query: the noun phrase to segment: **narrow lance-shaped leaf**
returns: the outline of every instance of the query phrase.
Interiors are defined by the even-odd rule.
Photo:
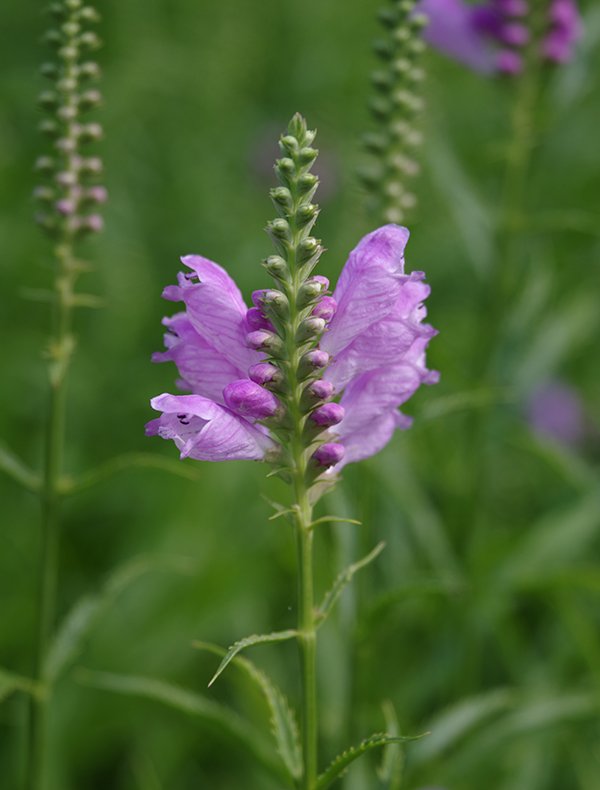
[[[350,764],[367,752],[372,749],[386,746],[390,744],[400,743],[422,737],[422,735],[418,736],[410,737],[393,736],[386,733],[377,733],[362,741],[359,745],[351,747],[336,757],[330,765],[318,778],[316,786],[316,790],[324,790],[329,787],[344,774]]]
[[[380,542],[370,553],[360,560],[349,566],[338,575],[332,587],[326,594],[322,602],[317,611],[316,617],[316,621],[319,626],[328,616],[345,588],[351,581],[354,575],[360,570],[376,559],[385,547],[385,542]]]
[[[270,712],[272,731],[280,754],[292,778],[296,780],[301,777],[302,769],[302,759],[299,732],[295,714],[285,696],[266,674],[259,669],[245,657],[237,656],[233,661],[258,687],[265,698]],[[194,642],[194,647],[223,656],[227,653],[224,649],[210,643]]]
[[[157,679],[140,676],[101,672],[80,669],[77,674],[77,680],[84,685],[107,690],[126,695],[145,698],[159,702],[190,715],[196,716],[213,729],[218,730],[244,747],[272,774],[278,779],[288,784],[288,776],[282,764],[276,758],[269,742],[259,735],[251,724],[236,713],[223,705],[182,687]]]
[[[252,635],[238,641],[229,647],[226,654],[214,675],[207,686],[211,687],[227,666],[239,652],[249,647],[259,644],[274,643],[288,640],[297,636],[297,631],[292,629],[263,635]]]

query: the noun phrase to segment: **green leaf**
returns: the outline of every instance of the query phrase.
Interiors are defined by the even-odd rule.
[[[332,587],[326,594],[316,613],[316,620],[319,625],[323,623],[329,615],[344,589],[351,581],[354,575],[360,570],[376,559],[385,547],[385,542],[380,542],[370,553],[360,560],[349,566],[338,575]]]
[[[481,725],[487,720],[510,707],[514,699],[513,693],[506,689],[494,689],[494,690],[463,700],[445,710],[429,723],[430,736],[415,746],[411,753],[411,760],[416,764],[431,763],[439,758],[441,754],[453,747],[470,732]]]
[[[128,453],[118,456],[75,478],[66,476],[61,479],[59,489],[63,495],[71,495],[87,489],[110,478],[117,473],[134,468],[151,468],[170,473],[188,480],[197,481],[201,480],[201,475],[197,468],[165,456],[149,453]]]
[[[208,687],[212,686],[217,679],[228,665],[238,653],[247,648],[259,644],[274,643],[288,640],[297,637],[297,631],[290,628],[289,630],[262,635],[252,635],[244,638],[238,641],[229,647],[222,661],[214,675],[210,681]]]
[[[264,697],[269,708],[272,732],[276,742],[278,751],[293,779],[299,779],[302,774],[302,757],[298,724],[294,712],[285,696],[263,671],[245,657],[237,656],[233,661],[236,666],[243,670],[250,679],[257,685]],[[227,651],[220,647],[206,642],[195,641],[192,645],[198,649],[206,650],[221,656],[225,656]]]
[[[30,694],[36,694],[36,685],[31,679],[12,673],[0,667],[0,702],[16,691],[23,691]]]
[[[10,476],[14,480],[29,490],[37,493],[41,487],[41,482],[39,476],[31,470],[2,442],[0,442],[0,469]]]
[[[391,744],[400,743],[424,736],[407,737],[395,736],[385,733],[377,733],[362,741],[359,745],[351,747],[338,756],[334,760],[330,765],[318,778],[316,786],[316,790],[325,790],[345,773],[349,765],[365,753],[371,749],[383,747]]]
[[[382,760],[377,772],[378,778],[383,782],[387,784],[388,790],[400,790],[402,780],[404,765],[404,756],[401,744],[391,744],[385,747]],[[386,731],[393,736],[398,736],[400,731],[397,717],[392,702],[387,699],[383,704],[383,711],[386,724]]]
[[[148,571],[163,569],[189,573],[190,563],[186,558],[161,558],[141,556],[130,561],[112,573],[99,593],[85,596],[76,603],[61,623],[50,646],[44,669],[44,677],[49,683],[53,683],[67,666],[74,661],[81,650],[84,639],[102,615],[113,603],[116,597],[127,587]]]
[[[358,520],[349,518],[327,515],[329,516],[324,516],[317,519],[310,524],[310,528],[312,529],[316,526],[322,523],[346,523],[348,524],[362,526],[362,522]]]
[[[81,684],[126,695],[144,698],[159,702],[200,719],[207,725],[241,745],[278,779],[288,784],[287,773],[274,753],[269,742],[257,733],[252,725],[233,711],[221,704],[206,698],[192,691],[159,679],[141,676],[117,674],[79,669],[76,678]]]

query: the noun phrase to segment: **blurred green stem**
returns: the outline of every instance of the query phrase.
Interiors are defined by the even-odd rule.
[[[71,242],[68,238],[56,247],[57,272],[55,280],[55,296],[53,308],[53,331],[48,353],[49,363],[48,367],[50,388],[41,497],[41,538],[37,636],[35,647],[34,680],[44,690],[31,701],[27,790],[42,790],[46,786],[47,772],[47,718],[51,689],[46,685],[45,662],[54,627],[58,570],[58,554],[60,531],[60,482],[63,459],[67,375],[74,346],[71,330],[72,297],[77,271]]]
[[[300,651],[302,690],[302,710],[303,774],[302,790],[314,790],[318,771],[317,740],[318,736],[316,674],[316,632],[314,614],[313,551],[313,532],[311,526],[312,513],[303,475],[298,477],[295,488],[298,508],[296,530],[298,565],[298,642]]]

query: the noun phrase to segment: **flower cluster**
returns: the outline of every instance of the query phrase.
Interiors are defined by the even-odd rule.
[[[417,127],[417,120],[423,108],[422,85],[425,74],[420,64],[421,56],[425,48],[421,32],[427,21],[425,16],[415,12],[416,0],[394,0],[379,12],[380,20],[386,31],[386,37],[375,42],[375,50],[383,66],[372,73],[372,80],[376,93],[370,106],[378,130],[364,136],[364,146],[374,158],[372,166],[361,170],[360,175],[371,196],[371,209],[386,222],[399,223],[405,221],[405,214],[416,205],[416,196],[405,185],[420,172],[415,153],[423,137]]]
[[[55,60],[42,65],[42,74],[52,82],[52,88],[41,93],[39,97],[40,106],[47,116],[40,124],[40,129],[52,142],[52,155],[42,156],[36,161],[36,169],[45,179],[45,183],[35,187],[34,196],[41,206],[36,218],[38,223],[53,236],[77,236],[102,230],[102,218],[96,208],[107,200],[106,189],[97,182],[103,170],[101,158],[94,156],[83,156],[82,147],[100,140],[104,132],[98,122],[84,120],[87,113],[99,105],[102,97],[99,91],[89,85],[100,77],[99,65],[88,57],[88,53],[100,47],[100,40],[95,32],[84,29],[89,24],[97,23],[99,17],[95,9],[79,0],[63,0],[52,5],[50,11],[56,22],[56,27],[47,32],[46,41],[56,52]]]
[[[390,223],[363,238],[348,259],[332,294],[327,278],[312,273],[323,247],[310,233],[319,211],[312,202],[318,179],[308,171],[318,152],[309,145],[315,136],[297,116],[280,142],[284,155],[275,168],[283,185],[270,193],[282,216],[269,223],[268,230],[279,252],[263,263],[279,287],[254,291],[249,309],[231,277],[217,264],[201,256],[190,255],[181,259],[190,271],[179,275],[178,284],[163,291],[166,299],[183,302],[186,310],[164,320],[166,351],[154,355],[154,361],[175,361],[181,377],[178,385],[192,393],[185,395],[162,394],[150,402],[162,415],[148,424],[147,433],[174,440],[182,455],[202,460],[271,459],[282,471],[292,466],[289,453],[306,454],[306,472],[315,478],[328,469],[338,470],[345,464],[376,454],[390,439],[395,429],[409,427],[410,419],[397,410],[423,383],[436,383],[438,375],[425,367],[425,349],[435,330],[423,321],[426,313],[423,303],[429,292],[422,272],[404,273],[404,250],[409,234],[405,228]]]
[[[555,63],[564,63],[571,59],[574,46],[581,34],[581,23],[576,0],[549,0],[541,18],[540,31],[528,0],[491,0],[473,5],[461,0],[420,0],[419,9],[429,17],[430,21],[425,33],[426,40],[437,49],[479,71],[487,73],[519,74],[524,68],[524,50],[534,38],[542,60]]]

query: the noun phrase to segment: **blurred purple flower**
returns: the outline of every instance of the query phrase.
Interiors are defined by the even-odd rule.
[[[430,19],[423,36],[431,45],[453,58],[483,73],[495,73],[516,74],[523,70],[522,52],[530,40],[530,3],[526,0],[487,0],[474,5],[461,0],[420,0],[418,11],[423,13]],[[580,37],[582,28],[576,0],[550,0],[547,9],[546,26],[542,40],[541,55],[545,60],[557,63],[563,63],[571,59],[574,46]]]
[[[570,446],[576,445],[583,439],[585,431],[585,415],[581,400],[576,390],[572,387],[560,381],[549,381],[538,388],[533,394],[529,401],[527,411],[528,420],[533,429],[540,435],[553,439],[562,444]]]
[[[334,464],[336,469],[380,451],[397,428],[409,428],[411,420],[397,410],[423,384],[434,384],[439,376],[425,366],[425,348],[437,331],[424,322],[426,312],[423,302],[430,292],[422,272],[404,273],[404,250],[409,234],[407,229],[389,224],[364,237],[350,255],[332,297],[323,296],[328,325],[318,348],[305,356],[313,370],[327,366],[322,379],[311,386],[314,398],[341,396],[339,402],[320,405],[311,415],[315,423],[331,433],[331,438],[314,456],[324,467]],[[262,459],[276,446],[266,427],[258,423],[278,412],[278,399],[261,385],[274,380],[278,372],[256,348],[254,307],[248,310],[235,283],[220,266],[202,257],[191,255],[181,259],[192,271],[178,276],[178,285],[165,288],[164,298],[185,303],[185,311],[164,319],[166,351],[153,355],[154,362],[175,361],[181,377],[179,385],[194,394],[177,396],[164,393],[150,402],[162,415],[147,425],[147,434],[174,440],[182,455],[202,460]],[[324,278],[315,278],[325,288]],[[274,337],[265,329],[265,338]]]

